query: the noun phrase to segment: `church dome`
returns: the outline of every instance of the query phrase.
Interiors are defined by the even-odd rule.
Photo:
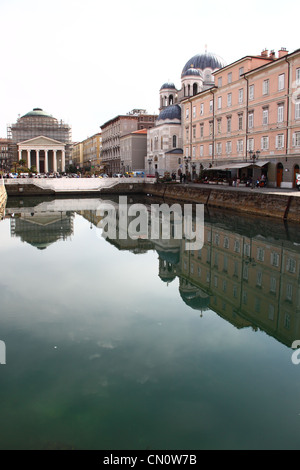
[[[202,54],[198,54],[192,57],[185,65],[182,71],[182,75],[180,76],[184,76],[188,69],[192,69],[191,68],[203,70],[207,68],[209,68],[213,70],[222,68],[222,67],[226,66],[226,62],[220,57],[215,54],[206,52],[207,53]]]
[[[176,119],[181,120],[181,107],[177,104],[173,105],[171,105],[163,109],[160,113],[157,119],[157,121],[164,120],[172,120]]]
[[[175,84],[170,82],[170,83],[165,82],[167,83],[165,83],[161,86],[160,90],[167,89],[176,89],[175,85],[173,85]]]
[[[198,69],[194,68],[188,68],[190,69],[186,69],[188,70],[182,74],[182,77],[191,76],[201,77],[201,73]]]
[[[53,116],[47,113],[40,108],[34,108],[33,110],[25,114],[22,118],[31,117],[41,117],[50,118],[54,119]]]

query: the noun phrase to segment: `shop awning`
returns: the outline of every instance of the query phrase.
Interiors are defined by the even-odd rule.
[[[237,169],[246,168],[251,166],[254,164],[251,162],[244,162],[240,163],[230,163],[213,167],[205,169],[208,170],[216,170],[229,171],[233,169]],[[270,163],[267,161],[258,161],[260,162],[256,162],[254,166],[258,167],[262,167],[268,163]]]

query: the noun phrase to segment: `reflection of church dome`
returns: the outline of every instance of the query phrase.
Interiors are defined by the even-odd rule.
[[[165,83],[161,86],[160,90],[167,89],[174,89],[176,90],[174,83]]]
[[[178,264],[180,260],[180,255],[179,251],[173,252],[175,251],[165,251],[157,250],[158,255],[161,260],[165,261],[174,265]]]
[[[171,105],[163,109],[160,113],[157,119],[157,121],[164,120],[175,120],[173,119],[181,120],[181,107],[177,104],[173,105]]]
[[[184,76],[188,69],[194,68],[197,69],[203,70],[207,68],[209,68],[213,70],[222,68],[226,65],[225,61],[220,57],[215,54],[206,52],[208,53],[200,54],[198,54],[192,57],[185,65],[182,71],[182,77]]]
[[[198,287],[181,278],[180,281],[180,285],[179,290],[181,297],[185,303],[187,305],[192,308],[196,310],[204,311],[209,309],[210,300],[210,296],[208,294]]]

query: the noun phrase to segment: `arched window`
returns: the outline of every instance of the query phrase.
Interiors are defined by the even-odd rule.
[[[188,86],[188,96],[190,96],[190,83]]]
[[[169,98],[169,105],[173,105],[173,95],[170,95]]]
[[[151,138],[150,143],[150,148],[152,152],[153,150],[153,141]]]
[[[163,148],[163,136],[161,136],[161,151]]]
[[[173,139],[171,140],[173,140],[172,145],[173,143],[173,148],[176,148],[177,146],[177,136],[175,135],[173,135]]]
[[[193,95],[196,95],[198,91],[198,87],[197,83],[194,83],[193,86]]]
[[[184,98],[186,95],[186,86],[184,85],[183,89],[184,87]]]
[[[181,164],[181,158],[178,158],[178,164]]]

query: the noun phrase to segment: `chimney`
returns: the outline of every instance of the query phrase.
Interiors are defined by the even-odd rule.
[[[288,51],[286,50],[287,49],[282,47],[278,52],[278,58],[280,58],[286,56],[288,53]]]
[[[275,51],[273,50],[271,50],[269,56],[269,58],[274,59],[275,59],[276,55],[275,57]]]
[[[268,51],[269,50],[265,49],[261,52],[261,57],[268,57]]]

